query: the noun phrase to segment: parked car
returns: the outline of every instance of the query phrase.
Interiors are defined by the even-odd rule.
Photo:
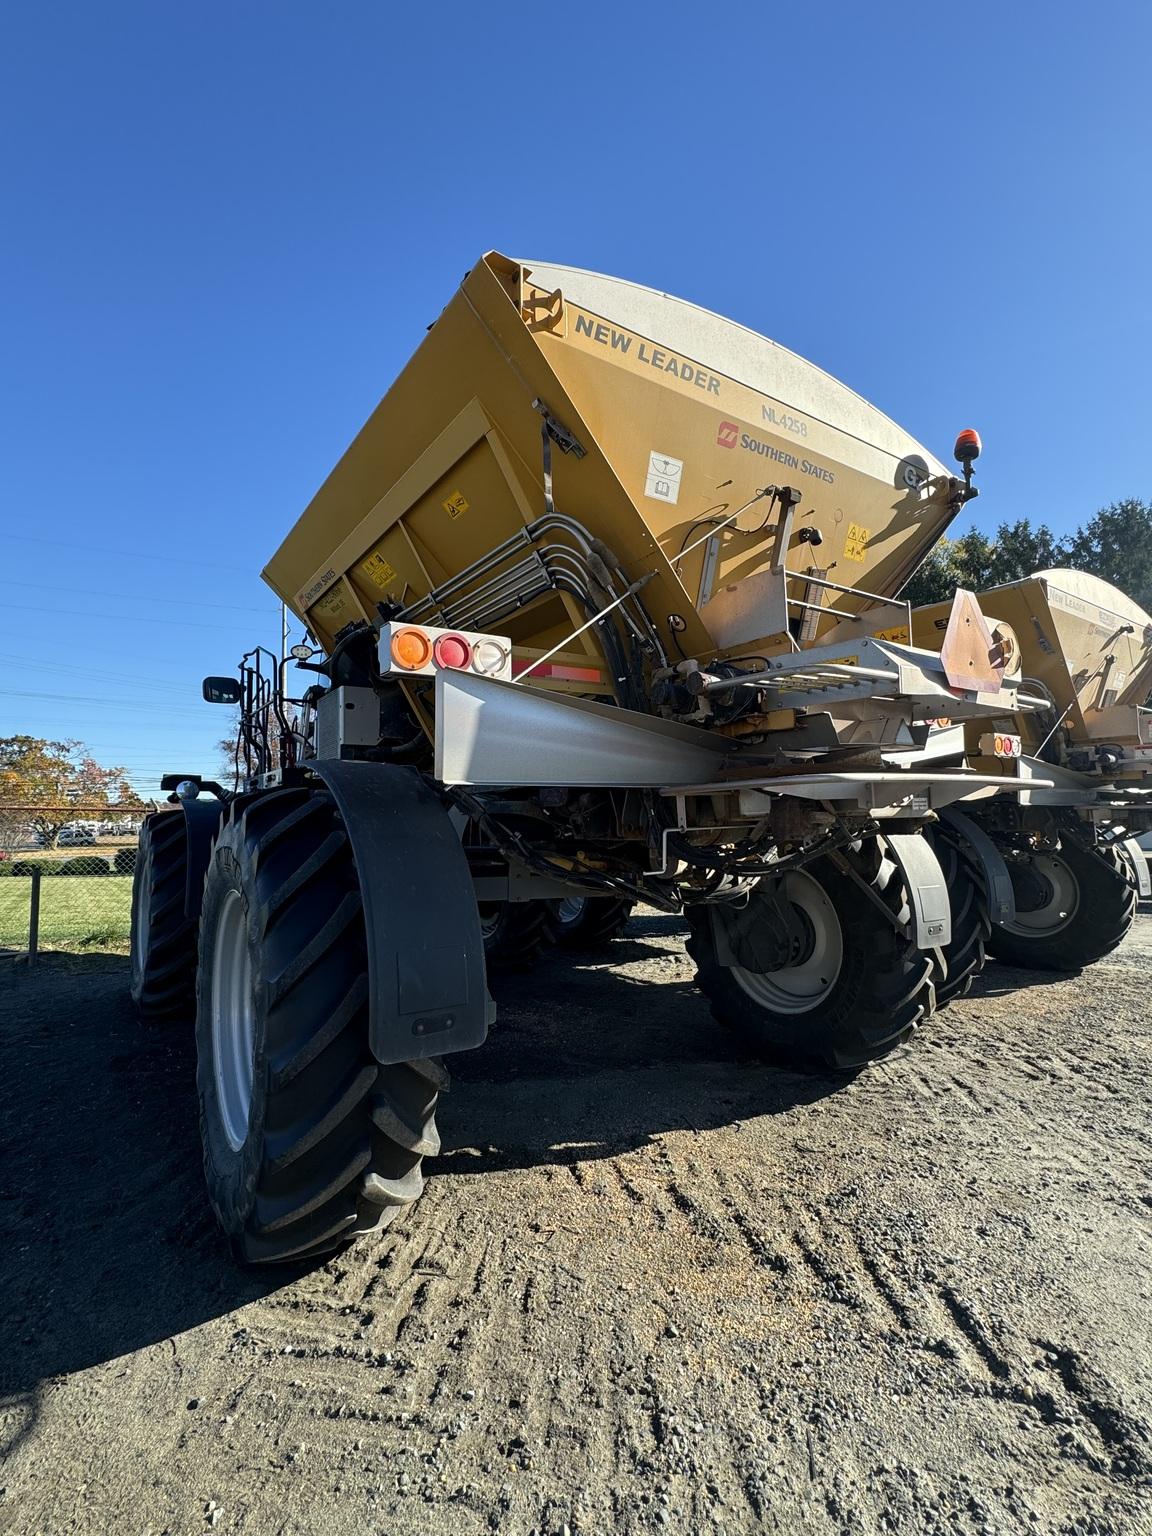
[[[90,830],[82,827],[65,827],[60,833],[57,841],[59,846],[90,846],[95,844],[96,838]]]

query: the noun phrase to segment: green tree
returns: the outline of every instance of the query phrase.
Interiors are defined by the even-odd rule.
[[[997,585],[1021,579],[1037,571],[1064,565],[1068,559],[1067,548],[1044,523],[1034,527],[1027,518],[1011,523],[1002,523],[998,528],[993,542],[988,570],[989,585]]]
[[[1068,550],[1044,523],[1034,527],[1027,518],[1011,523],[1001,523],[992,539],[977,529],[972,529],[955,539],[941,538],[901,593],[915,606],[949,600],[958,587],[978,592],[993,586],[1023,578],[1038,570],[1068,563]]]
[[[929,551],[914,574],[904,586],[899,595],[915,608],[947,600],[960,584],[953,552],[953,541],[943,536]]]
[[[1103,578],[1116,586],[1141,605],[1146,611],[1152,609],[1152,505],[1130,497],[1101,509],[1069,540],[1065,563]]]
[[[994,546],[979,530],[973,529],[955,539],[941,539],[906,586],[902,594],[915,606],[949,600],[959,587],[977,591],[989,584],[994,562]]]
[[[78,741],[53,741],[21,735],[0,738],[0,805],[10,808],[4,818],[37,833],[48,847],[54,847],[60,832],[78,813],[70,807],[118,804],[136,806],[144,804],[131,785],[125,767],[102,767]]]

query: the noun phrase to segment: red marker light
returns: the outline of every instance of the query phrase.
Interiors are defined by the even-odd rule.
[[[469,667],[472,656],[472,649],[468,641],[458,634],[446,634],[437,637],[433,646],[433,655],[436,665],[443,668],[458,669]]]
[[[968,465],[981,455],[982,444],[979,434],[973,429],[966,429],[959,434],[956,440],[954,448],[954,457],[962,464]]]

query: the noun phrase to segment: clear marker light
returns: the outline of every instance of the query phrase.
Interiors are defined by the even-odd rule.
[[[508,652],[505,647],[493,640],[481,640],[474,646],[471,665],[474,671],[486,675],[501,671],[508,658]]]

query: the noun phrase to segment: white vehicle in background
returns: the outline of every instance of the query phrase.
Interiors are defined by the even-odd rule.
[[[74,825],[63,828],[57,840],[58,846],[64,847],[73,846],[91,846],[95,844],[96,838],[94,834],[89,828],[78,825]]]

